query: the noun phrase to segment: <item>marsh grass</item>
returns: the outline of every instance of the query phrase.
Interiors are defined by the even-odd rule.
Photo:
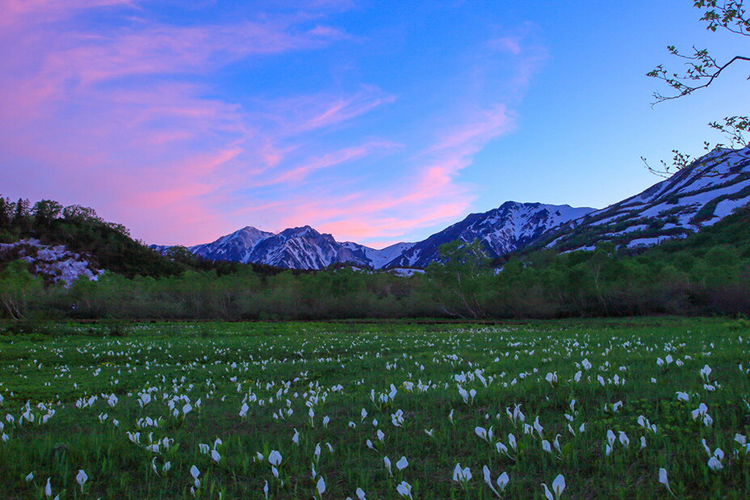
[[[0,443],[0,498],[43,498],[47,477],[60,499],[81,498],[264,498],[263,487],[268,480],[270,498],[314,498],[317,476],[326,479],[324,498],[355,498],[355,488],[362,488],[370,499],[397,499],[396,485],[407,480],[415,499],[487,499],[496,497],[482,479],[482,467],[487,464],[494,478],[506,471],[510,478],[504,498],[544,498],[541,486],[563,473],[567,484],[562,499],[673,498],[658,480],[658,469],[666,468],[673,493],[680,499],[750,498],[750,458],[735,440],[736,434],[750,435],[750,377],[738,367],[750,368],[749,329],[719,320],[650,319],[634,321],[543,322],[494,325],[259,323],[186,323],[126,324],[121,335],[108,324],[49,324],[46,332],[8,332],[0,344],[0,414],[8,440]],[[475,434],[475,427],[492,428],[496,439],[508,446],[510,432],[518,439],[518,451],[507,456]],[[505,412],[519,404],[530,426],[538,416],[544,434],[525,433],[523,423],[513,424]],[[701,440],[725,453],[722,470],[710,470]],[[451,479],[456,462],[470,469],[474,477],[463,487]],[[629,447],[617,442],[606,456],[607,430],[628,435]],[[690,415],[703,401],[713,422],[709,427]],[[276,479],[266,458],[273,449],[283,456]],[[219,463],[200,451],[200,443],[212,447],[218,437]],[[145,446],[167,437],[175,443],[155,454]],[[542,449],[542,438],[552,442],[558,434],[561,452],[549,453]],[[705,388],[699,371],[708,364],[713,392]],[[636,422],[641,414],[658,427],[655,434]],[[159,427],[137,427],[138,420],[147,417],[160,421]],[[83,468],[89,477],[82,492],[74,477]],[[200,470],[200,488],[193,492],[192,465]],[[382,402],[376,397],[389,393],[391,384],[398,390],[394,399]],[[465,404],[457,386],[477,393]],[[394,465],[404,455],[410,465],[400,472]],[[392,477],[382,463],[385,455],[393,462]],[[398,409],[404,420],[398,428],[391,421]],[[140,445],[129,440],[127,432],[140,432]],[[691,395],[688,402],[677,401],[677,390]],[[18,423],[28,409],[36,421]],[[556,371],[559,382],[551,384],[544,377]],[[152,396],[148,405],[138,404],[142,393]],[[249,406],[247,417],[239,416],[243,401]],[[183,416],[181,409],[188,400],[193,409]],[[45,424],[38,423],[51,409],[54,413]],[[624,385],[613,384],[615,375],[625,379]],[[640,450],[640,436],[646,437],[647,447]],[[165,474],[161,468],[168,461],[172,468]],[[670,364],[656,363],[670,354]],[[174,400],[178,416],[167,405]],[[300,442],[291,441],[296,429]]]

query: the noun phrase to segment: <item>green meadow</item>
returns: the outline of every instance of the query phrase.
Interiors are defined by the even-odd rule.
[[[45,323],[19,330],[7,325],[0,339],[0,499],[261,499],[265,498],[382,499],[597,499],[745,499],[750,497],[750,326],[746,320],[643,318],[637,319],[479,324],[383,323]]]

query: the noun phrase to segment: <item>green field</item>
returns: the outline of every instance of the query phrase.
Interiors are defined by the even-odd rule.
[[[0,447],[0,499],[43,499],[49,477],[50,498],[173,499],[351,498],[398,499],[405,493],[417,499],[545,498],[545,489],[561,474],[567,483],[560,499],[713,498],[750,499],[750,456],[744,440],[750,433],[750,330],[746,321],[649,318],[631,321],[547,322],[472,325],[438,324],[199,323],[102,325],[54,324],[0,337],[0,417],[3,426]],[[457,464],[471,473],[471,480],[454,481]],[[509,480],[503,492],[496,480],[505,471]],[[666,469],[670,489],[659,481],[659,469]],[[491,475],[493,491],[483,478],[485,465]]]

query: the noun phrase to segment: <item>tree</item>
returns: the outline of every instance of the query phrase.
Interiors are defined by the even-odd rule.
[[[427,269],[427,275],[429,282],[433,285],[432,290],[434,299],[436,299],[444,313],[452,316],[478,318],[483,317],[485,313],[482,307],[481,295],[487,288],[487,279],[492,274],[489,265],[489,261],[478,240],[468,243],[461,240],[456,240],[439,246],[440,263],[431,263]]]
[[[50,227],[55,219],[59,218],[62,212],[63,207],[59,202],[51,200],[40,200],[34,204],[32,211],[34,218],[34,225],[38,227]]]
[[[0,228],[4,229],[9,226],[12,220],[15,209],[15,204],[11,202],[9,198],[4,198],[0,195]]]
[[[78,205],[71,205],[63,209],[63,218],[73,221],[81,221],[79,222],[89,221],[104,222],[97,214],[93,208],[85,207]]]
[[[683,54],[676,46],[668,46],[669,53],[685,62],[687,68],[683,73],[669,72],[661,63],[646,75],[664,81],[674,92],[668,96],[658,92],[654,92],[655,104],[687,96],[696,91],[707,88],[714,82],[731,66],[744,62],[750,62],[750,55],[736,55],[724,62],[720,62],[706,49],[699,49],[693,46],[691,54]],[[713,32],[724,30],[742,37],[750,37],[750,17],[743,6],[744,0],[694,0],[693,5],[704,13],[699,20],[706,24],[706,29]],[[750,129],[750,117],[737,115],[723,118],[723,122],[714,121],[707,125],[721,132],[730,140],[728,146],[732,148],[749,146],[745,135]],[[672,166],[678,170],[691,164],[691,156],[673,149],[674,156]],[[643,158],[648,169],[659,175],[668,175],[670,167],[662,160],[663,170],[652,169]],[[726,146],[718,143],[713,147],[706,141],[704,145],[707,151]]]
[[[42,289],[42,280],[32,275],[28,270],[28,263],[22,260],[17,260],[9,263],[4,270],[0,271],[0,303],[8,316],[15,320],[23,319],[29,308],[29,300]]]

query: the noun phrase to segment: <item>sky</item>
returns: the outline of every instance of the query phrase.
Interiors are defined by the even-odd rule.
[[[711,87],[692,96],[651,106],[653,92],[669,93],[665,85],[644,75],[660,63],[678,71],[682,64],[667,54],[666,46],[709,48],[720,60],[730,57],[742,41],[728,33],[706,31],[691,0],[578,3],[553,1],[451,0],[0,0],[0,196],[92,206],[104,219],[126,225],[133,236],[147,243],[191,245],[210,241],[248,225],[272,232],[307,224],[342,241],[355,241],[378,249],[399,241],[419,241],[474,212],[485,212],[509,200],[601,208],[635,194],[660,180],[643,167],[642,155],[654,165],[671,158],[673,148],[700,157],[703,141],[722,141],[706,124],[725,116],[748,113],[747,68],[733,68]]]

